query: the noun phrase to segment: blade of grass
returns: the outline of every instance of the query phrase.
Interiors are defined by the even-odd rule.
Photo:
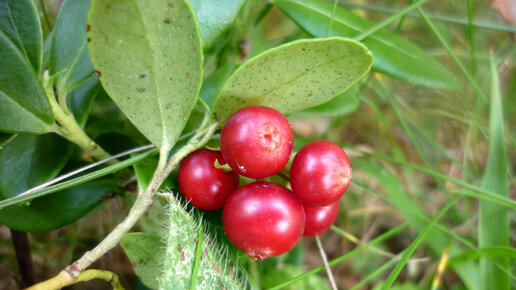
[[[99,178],[118,171],[122,169],[133,165],[143,160],[148,157],[158,153],[158,149],[153,149],[133,157],[110,166],[82,176],[57,184],[32,192],[29,194],[21,196],[20,195],[0,201],[0,209],[4,208],[4,207],[29,201],[35,198],[41,197],[62,190]]]
[[[479,252],[473,251],[468,251],[453,257],[448,264],[453,265],[469,260],[474,260],[483,258],[488,257],[499,257],[508,258],[516,261],[516,249],[510,247],[498,246],[493,247],[481,248],[480,247]]]
[[[418,235],[416,238],[407,249],[403,255],[400,261],[393,270],[387,279],[382,289],[389,289],[397,278],[399,274],[411,256],[422,242],[426,236],[441,217],[461,198],[457,196],[438,212],[427,225]]]
[[[368,11],[385,14],[393,14],[397,12],[397,9],[379,5],[374,5],[359,3],[352,2],[345,0],[347,1],[340,1],[339,4],[344,7]],[[433,14],[427,13],[428,17],[433,21],[448,23],[457,25],[468,26],[469,24],[469,19],[463,19],[457,15],[453,15]],[[503,32],[516,32],[516,26],[507,25],[502,23],[493,23],[473,20],[472,24],[475,28],[479,28],[497,30]],[[409,13],[405,15],[408,17],[420,19],[422,17],[416,13]]]
[[[363,153],[364,155],[369,156],[383,160],[427,174],[438,178],[444,180],[448,181],[460,186],[471,190],[478,194],[474,197],[480,198],[481,195],[483,199],[487,199],[489,200],[508,207],[513,207],[512,202],[508,200],[498,196],[493,195],[497,195],[494,191],[485,189],[471,184],[467,182],[453,178],[439,172],[423,167],[410,163],[406,162],[380,154],[374,153],[354,147],[349,147],[350,150],[352,150]],[[459,194],[466,195],[462,190]]]
[[[475,55],[476,47],[474,35],[473,14],[473,6],[471,0],[467,0],[466,3],[467,7],[468,25],[468,32],[470,47],[470,53],[471,71],[476,71],[476,60]]]
[[[398,255],[392,258],[386,263],[385,263],[367,276],[359,282],[353,286],[350,290],[360,289],[362,287],[380,275],[387,270],[395,265],[395,263],[399,261],[399,259],[404,252],[402,252]]]
[[[363,32],[354,38],[355,40],[360,41],[366,38],[381,29],[387,26],[393,22],[394,21],[405,15],[411,11],[417,8],[421,8],[419,7],[429,1],[427,0],[422,0],[418,1],[391,15],[382,21],[375,25],[369,29]]]
[[[505,150],[504,135],[503,113],[498,74],[495,62],[494,56],[491,52],[490,62],[491,74],[491,91],[489,121],[489,140],[488,157],[484,176],[482,182],[482,188],[493,192],[502,197],[508,197],[509,190],[507,172],[507,159]],[[479,203],[478,238],[478,243],[480,248],[496,246],[509,246],[509,218],[507,209],[497,204],[482,199]],[[483,289],[510,289],[509,276],[493,265],[491,261],[484,259],[480,259],[481,283]],[[494,259],[506,269],[509,270],[509,261],[505,258]]]
[[[339,263],[356,254],[361,252],[366,249],[370,246],[375,245],[397,234],[406,228],[408,224],[405,223],[393,228],[387,232],[377,237],[366,244],[356,248],[349,252],[327,263],[331,266]],[[325,269],[324,265],[319,267],[311,270],[307,272],[300,275],[294,277],[284,282],[267,289],[271,290],[276,289],[280,289],[292,284],[300,280],[308,277],[321,271]]]
[[[197,243],[195,252],[195,256],[194,263],[192,271],[190,287],[190,290],[195,290],[196,288],[197,278],[199,274],[199,271],[201,259],[203,248],[204,234],[203,230],[202,217],[201,217],[199,212],[197,210],[199,225],[199,231],[197,239]]]
[[[477,82],[465,67],[453,51],[449,45],[444,38],[436,28],[432,22],[428,17],[421,7],[416,8],[423,19],[445,49],[464,75],[465,75],[467,79],[477,94],[486,100],[486,96],[479,86]]]

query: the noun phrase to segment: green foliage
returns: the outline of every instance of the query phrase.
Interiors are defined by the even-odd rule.
[[[142,282],[148,287],[152,289],[158,289],[158,280],[161,275],[163,270],[160,266],[163,257],[165,253],[165,249],[164,244],[160,237],[145,233],[132,233],[125,235],[121,242],[121,245],[132,263],[136,273]]]
[[[48,127],[54,120],[48,101],[38,79],[42,61],[42,34],[36,9],[31,0],[1,0],[0,5],[0,60],[0,116],[0,131],[18,133],[44,133],[48,131]]]
[[[206,50],[213,46],[217,39],[234,24],[240,12],[247,2],[246,0],[224,0],[214,1],[192,0],[188,0],[194,10],[199,22],[200,32],[204,50]]]
[[[215,119],[222,121],[242,107],[253,105],[258,105],[272,107],[285,114],[308,108],[320,104],[344,91],[363,76],[371,68],[373,57],[364,46],[354,41],[333,37],[335,38],[303,40],[292,42],[267,51],[249,60],[235,71],[226,83],[215,102],[213,110]]]
[[[173,198],[169,204],[169,217],[170,221],[168,225],[169,229],[166,245],[166,252],[163,263],[163,274],[159,280],[161,289],[185,289],[190,288],[192,279],[196,278],[196,285],[195,289],[216,289],[220,288],[229,289],[241,289],[243,287],[238,268],[229,261],[229,257],[226,256],[224,248],[220,245],[211,237],[206,235],[202,230],[203,239],[199,239],[200,226],[191,215],[186,212],[181,204]],[[194,260],[199,262],[197,271],[194,271]],[[200,251],[195,251],[199,245],[202,247]]]
[[[359,91],[359,87],[356,83],[343,93],[338,95],[332,99],[322,104],[300,111],[303,113],[309,114],[313,114],[325,116],[336,117],[347,115],[357,110],[360,102],[358,96]]]
[[[65,95],[74,88],[93,75],[94,71],[87,49],[87,40],[86,35],[87,25],[86,21],[90,4],[90,0],[68,0],[62,2],[56,21],[55,27],[52,33],[52,38],[50,62],[50,70],[52,75],[59,73],[56,79],[56,85],[59,93]]]
[[[202,79],[202,52],[198,26],[190,6],[187,2],[179,0],[167,1],[130,1],[115,0],[109,1],[93,1],[88,20],[89,29],[88,36],[91,40],[88,47],[93,64],[105,90],[125,114],[146,137],[156,146],[171,149],[182,130],[196,101]]]
[[[498,78],[498,73],[493,55],[491,55],[491,92],[489,118],[489,148],[486,167],[484,176],[482,180],[482,188],[495,192],[498,196],[509,197],[509,184],[507,176],[507,169],[508,169],[504,137],[504,126],[502,106],[502,99],[500,93],[500,86]],[[479,247],[505,246],[509,246],[509,217],[507,209],[497,204],[487,201],[481,200],[479,206],[478,237]],[[502,265],[502,269],[496,267],[491,260],[481,259],[480,263],[481,281],[481,288],[510,289],[510,283],[509,276],[504,273],[503,269],[507,269],[509,265],[508,258],[496,258],[495,261]]]
[[[408,83],[439,89],[451,89],[456,90],[460,88],[460,84],[456,77],[445,67],[424,51],[409,41],[385,29],[381,29],[362,41],[371,51],[375,58],[375,62],[372,69]],[[323,0],[273,0],[274,5],[280,9],[303,29],[315,37],[322,37],[335,35],[352,38],[357,36],[373,27],[373,23],[350,12],[338,6],[332,19],[333,5]],[[330,23],[331,29],[327,34]]]
[[[71,155],[72,151],[72,145],[59,136],[49,134],[39,136],[31,135],[19,135],[0,151],[0,198],[4,199],[15,196],[26,190],[56,177]],[[39,232],[52,230],[73,222],[88,213],[103,202],[100,198],[117,185],[112,178],[100,179],[61,191],[51,196],[43,197],[21,205],[15,205],[0,209],[0,222],[16,230],[30,232]]]

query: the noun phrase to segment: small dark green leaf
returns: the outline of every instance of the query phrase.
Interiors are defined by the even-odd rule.
[[[60,7],[52,37],[51,54],[51,75],[61,72],[57,77],[56,82],[57,87],[60,94],[66,94],[93,74],[94,70],[88,54],[86,33],[87,25],[87,15],[90,4],[90,0],[64,0]]]
[[[192,6],[199,22],[200,31],[204,50],[209,49],[214,43],[236,20],[242,8],[247,1],[245,0],[220,0],[216,1],[194,0],[188,0]]]
[[[16,133],[44,133],[48,131],[48,125],[53,123],[54,119],[49,105],[39,80],[42,58],[42,34],[38,16],[32,1],[28,0],[0,0],[0,123],[0,131]]]
[[[160,277],[162,270],[161,264],[162,260],[165,255],[165,246],[160,237],[144,233],[130,233],[125,235],[121,241],[121,245],[132,263],[135,271],[137,275],[144,284],[152,289],[158,289],[158,277]]]
[[[80,85],[74,89],[70,92],[70,96],[67,98],[68,106],[74,115],[75,118],[79,125],[83,126],[87,119],[90,108],[92,103],[99,91],[101,87],[100,83],[96,76],[92,76]]]
[[[169,149],[173,146],[182,130],[195,104],[202,80],[202,62],[203,58],[199,30],[193,10],[185,0],[134,1],[116,0],[105,1],[93,0],[88,20],[90,30],[87,35],[91,40],[88,47],[93,64],[106,91],[124,113],[147,138],[155,145]]]
[[[305,109],[322,103],[343,92],[350,86],[361,78],[370,68],[374,58],[368,51],[366,47],[355,41],[336,37],[322,39],[312,39],[295,41],[267,51],[249,60],[236,70],[225,84],[214,105],[213,112],[216,120],[222,121],[226,119],[237,110],[245,106],[256,105],[266,106],[274,108],[285,114]]]
[[[457,78],[434,58],[411,42],[383,28],[362,41],[369,48],[375,57],[375,63],[372,69],[398,79],[413,84],[438,89],[460,89],[460,84]],[[272,2],[303,29],[315,37],[325,37],[331,19],[333,4],[322,0],[273,0]],[[329,34],[352,38],[357,36],[375,25],[371,22],[341,8],[337,7]]]

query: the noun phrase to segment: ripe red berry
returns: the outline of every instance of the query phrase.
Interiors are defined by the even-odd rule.
[[[222,217],[224,230],[228,238],[236,247],[245,252],[252,258],[262,260],[271,256],[280,255],[292,249],[300,239],[304,230],[305,218],[302,204],[296,198],[291,191],[280,185],[268,182],[255,182],[240,187],[230,195],[224,207]]]
[[[283,114],[276,110],[271,108],[258,106],[250,106],[241,109],[231,116],[223,128],[220,137],[220,147],[222,154],[230,167],[239,174],[251,178],[262,178],[274,175],[280,171],[287,163],[291,154],[293,145],[293,134],[289,122]]]
[[[335,202],[345,193],[351,180],[352,170],[347,156],[343,150],[335,144],[329,141],[320,140],[308,144],[301,149],[294,158],[291,168],[290,177],[293,191],[302,202],[314,206],[324,206]]]
[[[239,179],[238,174],[232,171],[227,172],[214,166],[216,160],[222,165],[226,164],[220,152],[204,149],[189,154],[182,162],[180,166],[178,175],[180,190],[187,200],[190,200],[193,205],[201,209],[210,210],[221,209],[229,195],[239,186]]]
[[[306,218],[304,234],[302,235],[307,236],[315,236],[320,234],[328,230],[335,221],[338,215],[340,204],[338,200],[330,205],[319,207],[303,204],[304,209]]]

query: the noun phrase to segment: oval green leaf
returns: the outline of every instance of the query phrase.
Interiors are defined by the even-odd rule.
[[[227,81],[217,99],[213,109],[214,117],[218,120],[224,120],[242,107],[253,105],[258,105],[272,107],[285,114],[301,110],[318,105],[342,93],[350,86],[361,78],[370,68],[373,62],[373,57],[364,45],[352,40],[336,37],[322,39],[311,39],[295,41],[267,51],[251,59],[238,68]]]
[[[173,146],[184,126],[196,101],[202,80],[202,64],[203,58],[198,26],[192,9],[188,3],[181,0],[137,1],[115,0],[105,1],[93,0],[88,20],[89,30],[87,35],[90,40],[88,48],[94,67],[105,90],[120,108],[142,133],[155,145],[169,149]]]
[[[60,94],[66,94],[93,74],[94,70],[88,54],[86,33],[87,25],[87,16],[90,5],[90,0],[65,0],[60,7],[52,37],[50,66],[52,75],[61,72],[57,77],[56,82],[57,87]]]
[[[242,8],[247,1],[245,0],[220,0],[216,1],[194,0],[188,0],[194,9],[199,22],[201,37],[203,41],[203,48],[206,50],[213,46],[216,40],[220,38],[222,34],[228,30],[231,25],[235,22]]]
[[[41,67],[42,57],[42,34],[36,9],[31,0],[0,0],[0,123],[0,131],[15,133],[44,133],[48,131],[48,125],[52,124],[54,120],[50,107],[38,78]]]
[[[457,78],[445,67],[434,58],[408,40],[385,29],[381,29],[362,41],[371,51],[375,57],[374,70],[408,83],[436,89],[451,89],[456,90],[460,88],[460,84]],[[274,5],[288,16],[308,33],[316,37],[323,37],[327,35],[327,30],[332,16],[333,4],[322,0],[273,0]],[[337,6],[333,19],[331,30],[328,35],[335,35],[353,38],[373,27],[375,24]]]

